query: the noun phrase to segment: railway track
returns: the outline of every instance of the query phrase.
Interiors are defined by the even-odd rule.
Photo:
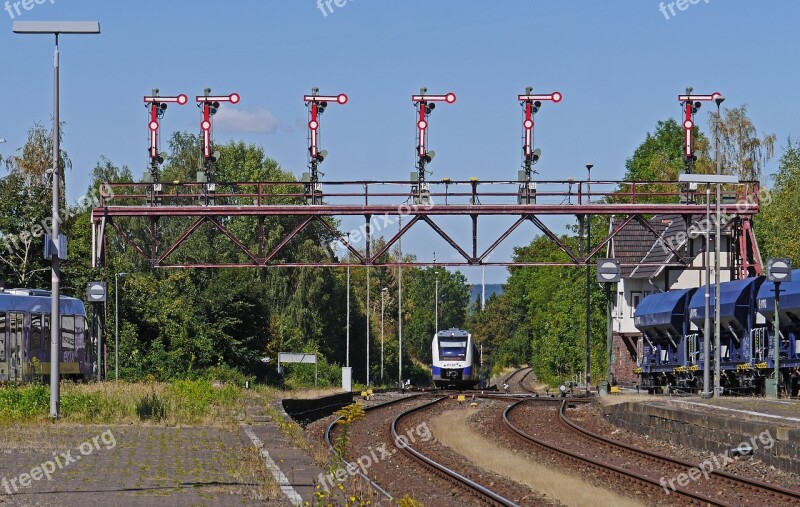
[[[393,421],[391,427],[392,437],[396,446],[404,451],[410,456],[434,470],[439,475],[461,486],[469,491],[482,500],[487,501],[493,504],[512,507],[518,505],[513,502],[438,462],[425,455],[404,442],[397,428],[401,420],[415,413],[425,410],[447,398],[448,397],[442,397],[431,402],[411,409],[397,416]]]
[[[662,494],[674,494],[691,504],[729,506],[754,505],[800,505],[800,493],[774,485],[745,478],[717,470],[710,472],[708,481],[698,473],[698,479],[683,486],[677,484],[675,479],[698,465],[620,443],[583,429],[566,416],[567,401],[560,401],[557,421],[546,422],[548,437],[557,436],[555,440],[529,434],[511,421],[513,413],[527,401],[521,400],[507,406],[502,416],[504,425],[525,441],[537,447],[557,454],[581,467],[588,467],[604,475],[610,474],[648,487]],[[564,431],[552,431],[557,424]]]
[[[393,502],[394,498],[378,484],[351,464],[345,458],[340,456],[339,459],[348,471],[353,475],[357,475],[363,479],[372,488],[381,496]],[[424,393],[417,393],[405,397],[394,399],[384,403],[369,406],[364,408],[365,412],[369,413],[381,409],[424,396]],[[331,453],[336,455],[335,447],[333,439],[334,429],[341,418],[340,416],[330,423],[327,428],[325,434],[325,440]]]

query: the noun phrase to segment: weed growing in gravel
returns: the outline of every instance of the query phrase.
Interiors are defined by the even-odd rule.
[[[333,413],[342,417],[336,421],[341,428],[340,433],[336,440],[335,449],[337,456],[344,458],[346,454],[346,448],[350,441],[351,425],[355,422],[364,418],[366,414],[362,405],[358,403],[353,403]]]

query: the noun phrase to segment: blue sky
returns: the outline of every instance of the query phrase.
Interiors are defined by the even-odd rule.
[[[0,119],[0,153],[7,155],[23,145],[27,129],[36,121],[50,123],[52,108],[52,37],[12,34],[12,13],[16,20],[99,20],[100,36],[63,36],[61,46],[61,118],[67,123],[65,145],[75,165],[67,180],[69,198],[74,201],[85,191],[90,171],[102,155],[140,175],[146,167],[147,121],[142,97],[157,86],[165,96],[184,92],[191,97],[209,86],[217,93],[239,92],[241,103],[225,108],[225,128],[215,128],[216,142],[238,139],[259,144],[286,169],[300,175],[306,164],[306,110],[301,97],[316,85],[325,93],[347,92],[351,101],[344,107],[330,107],[324,118],[323,147],[331,153],[323,168],[327,179],[405,180],[414,165],[414,110],[409,96],[425,85],[432,93],[457,92],[458,103],[437,109],[431,120],[430,147],[437,152],[432,178],[514,179],[520,164],[520,108],[515,97],[529,84],[538,92],[562,91],[564,101],[546,105],[537,116],[536,143],[545,153],[537,168],[542,179],[584,178],[586,162],[594,163],[593,178],[616,179],[623,177],[625,160],[659,120],[681,116],[676,96],[691,84],[697,93],[724,92],[727,106],[747,105],[758,130],[777,134],[781,147],[788,136],[797,136],[800,107],[795,90],[798,80],[796,23],[800,20],[800,2],[788,1],[702,0],[670,15],[665,17],[655,0],[573,1],[349,0],[323,15],[315,0],[160,1],[30,0],[31,10],[0,11],[0,89],[6,98]],[[162,124],[164,135],[176,130],[198,131],[200,114],[193,105],[170,108]],[[440,261],[452,253],[445,244],[424,231],[402,245],[428,261],[434,248]],[[508,259],[513,245],[529,242],[533,228],[514,234],[495,256]],[[487,268],[487,281],[504,281],[505,269]],[[465,270],[471,280],[480,280],[479,268]],[[707,111],[704,107],[701,124],[705,128]]]

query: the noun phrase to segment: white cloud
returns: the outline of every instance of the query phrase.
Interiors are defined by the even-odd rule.
[[[254,111],[244,111],[238,108],[229,104],[223,104],[213,119],[215,129],[225,132],[269,133],[273,133],[277,131],[279,122],[270,111],[263,109],[257,109]]]

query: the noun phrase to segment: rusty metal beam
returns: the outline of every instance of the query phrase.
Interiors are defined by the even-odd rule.
[[[92,219],[97,221],[101,216],[116,217],[122,216],[126,217],[145,216],[149,217],[188,216],[315,216],[388,215],[410,215],[414,216],[457,215],[579,215],[590,214],[594,215],[667,214],[682,214],[705,215],[705,205],[687,204],[642,204],[532,205],[500,204],[452,205],[406,206],[399,209],[397,205],[281,205],[258,206],[252,205],[232,206],[228,205],[210,206],[113,206],[94,208],[92,212]],[[740,209],[735,205],[721,205],[721,213],[740,215],[751,215],[758,212],[758,204],[740,204]]]
[[[201,217],[191,225],[188,229],[184,231],[178,239],[172,244],[162,256],[156,260],[154,259],[150,260],[152,261],[154,266],[158,266],[162,264],[164,260],[182,244],[190,235],[206,221],[207,217]]]

